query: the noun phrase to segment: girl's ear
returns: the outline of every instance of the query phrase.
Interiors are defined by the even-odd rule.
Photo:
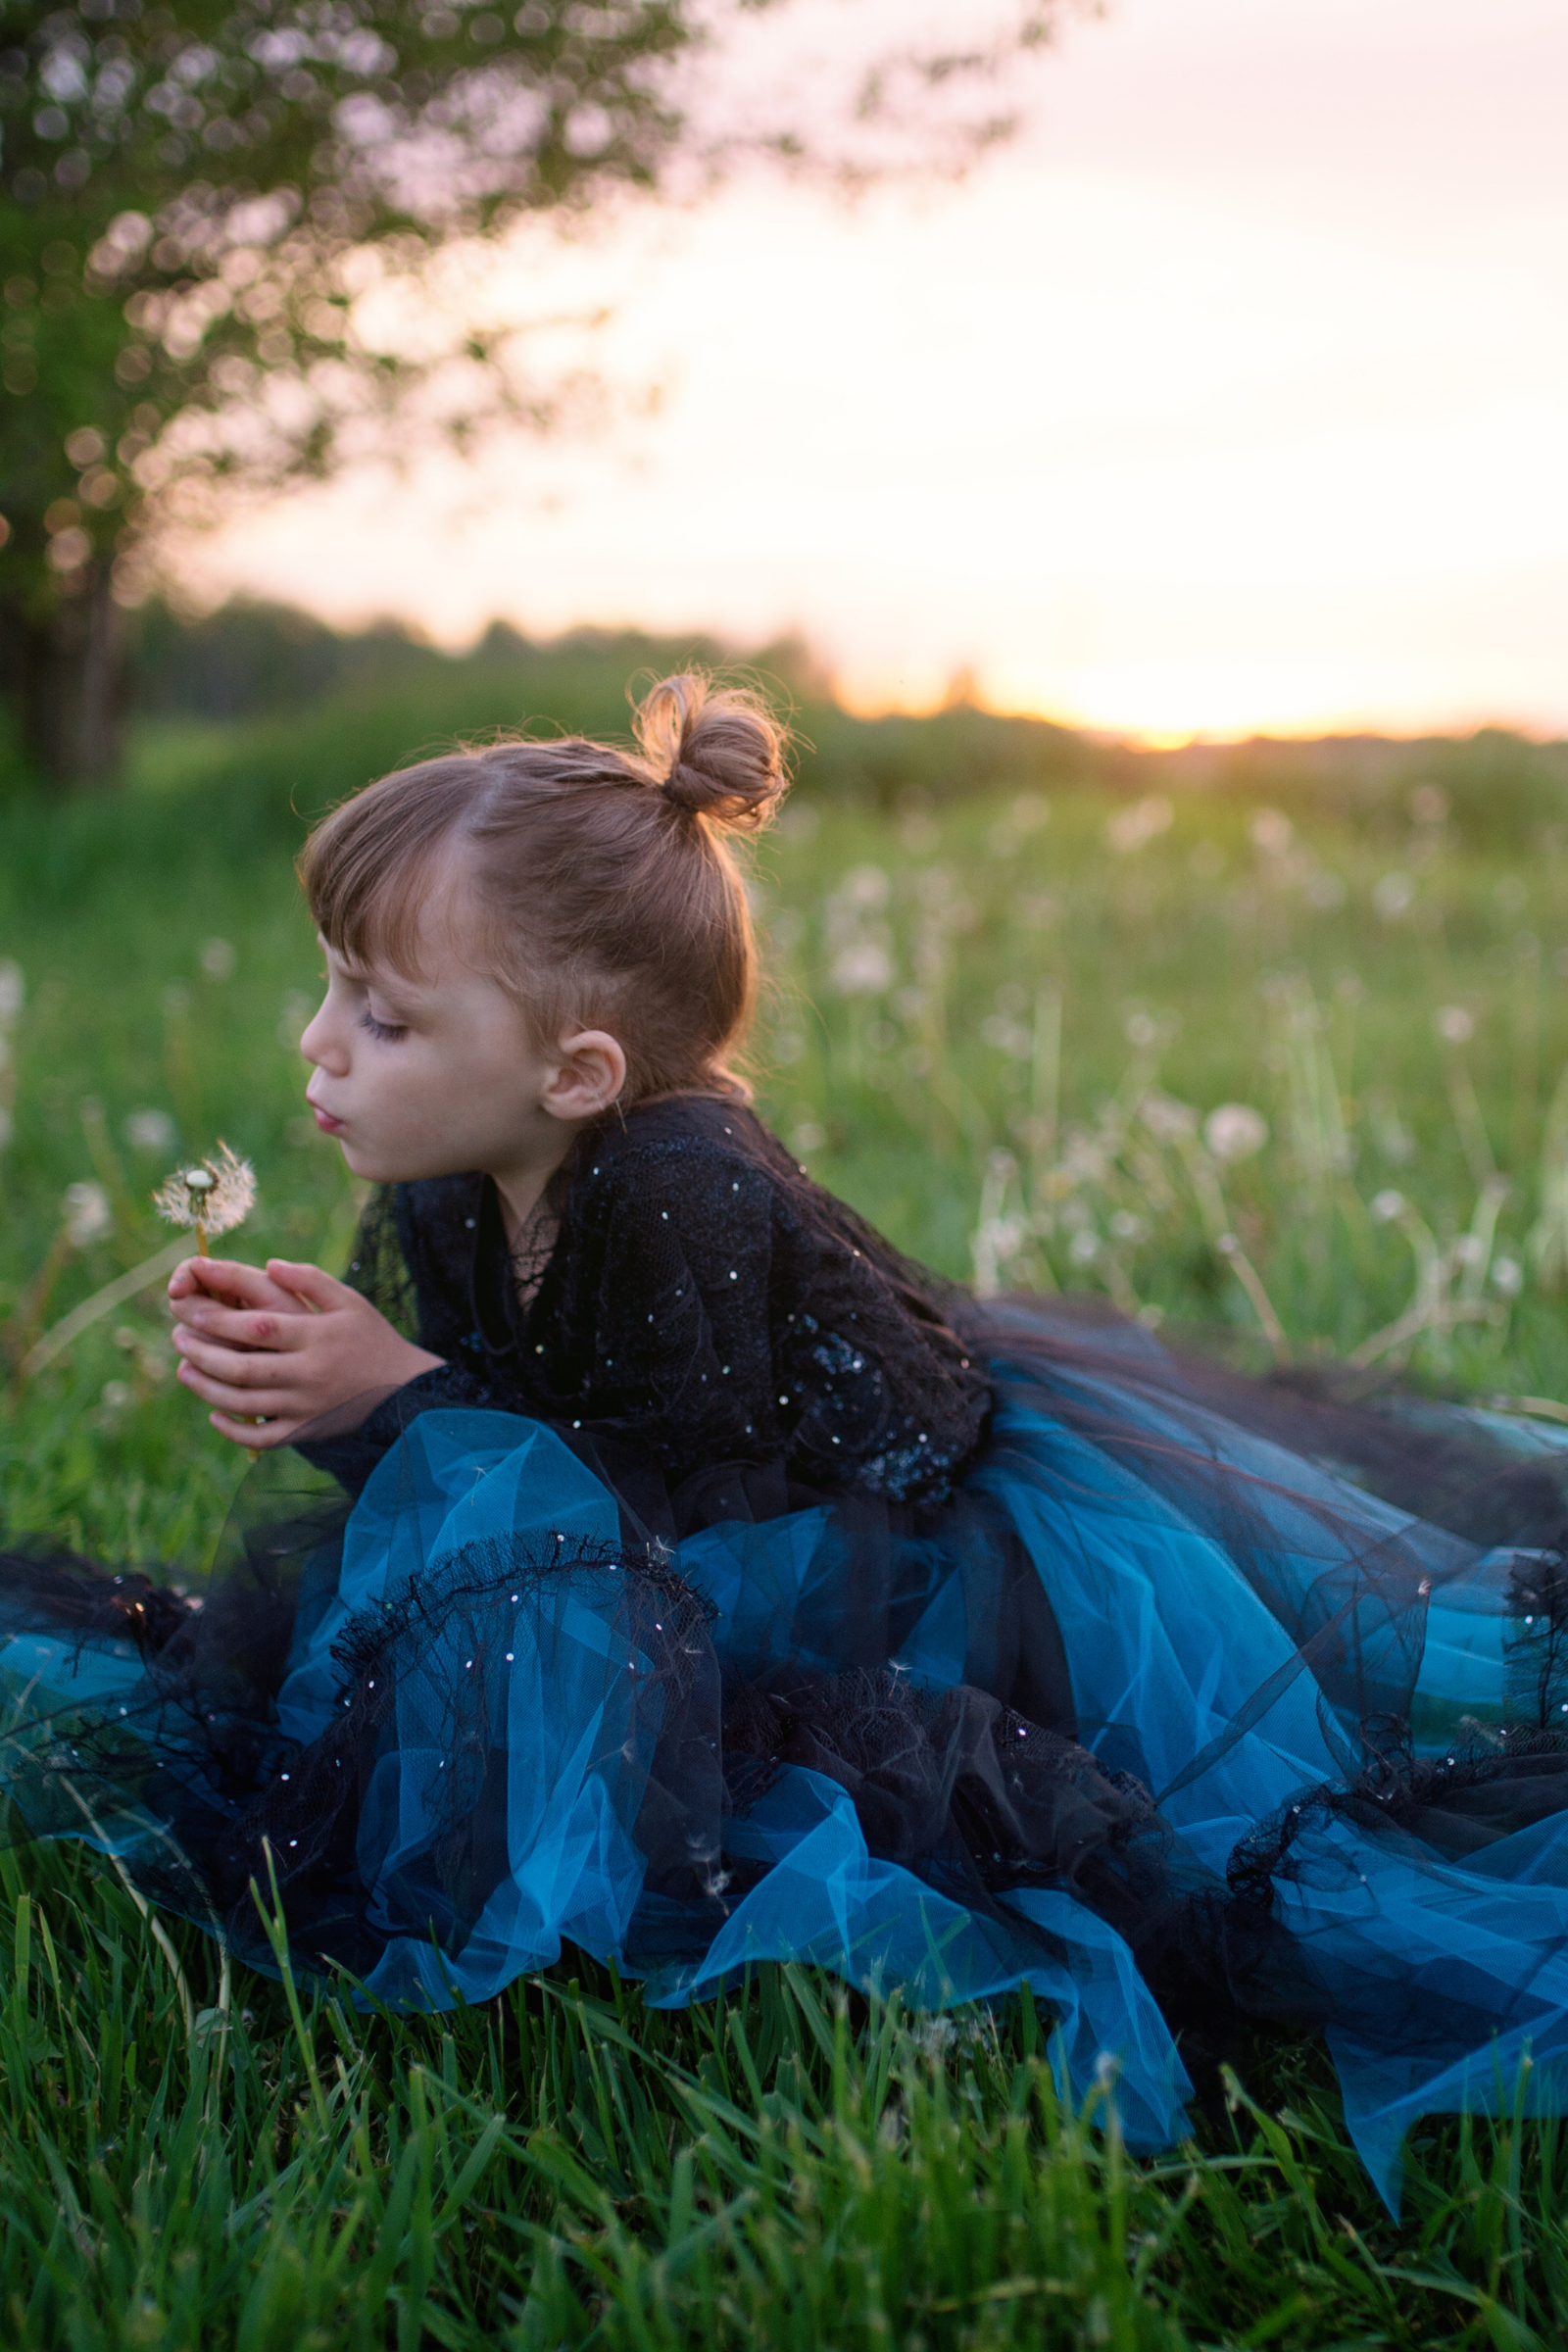
[[[573,1034],[563,1041],[556,1070],[540,1099],[540,1107],[560,1120],[575,1122],[599,1116],[620,1098],[626,1082],[626,1056],[618,1042],[607,1032],[592,1030]]]

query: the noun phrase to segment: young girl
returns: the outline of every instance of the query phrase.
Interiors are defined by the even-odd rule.
[[[143,1578],[11,1554],[0,1598],[16,1716],[5,1778],[33,1834],[91,1835],[150,1890],[268,1965],[257,1898],[278,1903],[300,1967],[345,1968],[392,2003],[479,2001],[573,1941],[672,2004],[711,1991],[757,1959],[802,1958],[931,2006],[1032,1988],[1056,2016],[1077,2085],[1111,2052],[1125,2128],[1145,2147],[1179,2134],[1189,2085],[1172,2034],[1243,2013],[1326,2029],[1358,2142],[1392,2201],[1403,2130],[1417,2114],[1510,2099],[1527,2046],[1531,2102],[1560,2108],[1568,2091],[1568,1618],[1562,1455],[1516,1424],[1390,1399],[1349,1409],[1178,1359],[1139,1331],[1024,1299],[981,1306],[911,1266],[806,1176],[755,1117],[733,1067],[756,995],[753,935],[726,834],[762,823],[783,791],[780,733],[753,702],[678,677],[643,704],[636,756],[581,741],[512,743],[432,760],[375,783],[318,828],[301,860],[329,981],[304,1040],[314,1115],[375,1194],[346,1284],[310,1265],[189,1260],[172,1282],[183,1379],[224,1436],[268,1456],[200,1608]]]

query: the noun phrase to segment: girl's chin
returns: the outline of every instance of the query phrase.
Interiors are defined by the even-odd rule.
[[[429,1165],[416,1156],[377,1152],[373,1147],[339,1136],[334,1138],[348,1170],[362,1181],[378,1184],[408,1183],[463,1171],[452,1169],[443,1158]]]

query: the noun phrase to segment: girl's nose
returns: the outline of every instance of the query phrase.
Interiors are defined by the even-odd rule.
[[[324,1004],[308,1024],[299,1041],[299,1050],[303,1057],[313,1065],[324,1067],[336,1074],[342,1074],[348,1067],[348,1055],[342,1046],[334,1043]]]

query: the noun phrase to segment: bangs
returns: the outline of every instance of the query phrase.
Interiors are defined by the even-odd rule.
[[[472,755],[457,755],[395,772],[367,788],[331,813],[310,836],[298,859],[298,873],[318,928],[336,955],[360,968],[384,968],[416,982],[429,977],[420,964],[420,949],[432,876],[482,790],[480,763]]]

